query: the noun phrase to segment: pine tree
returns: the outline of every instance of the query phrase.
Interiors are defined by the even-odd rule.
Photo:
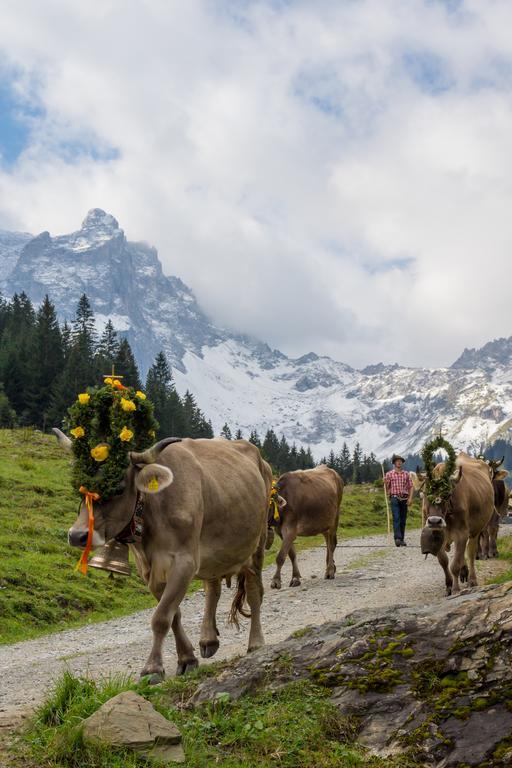
[[[352,459],[352,482],[357,484],[361,482],[361,475],[362,453],[362,449],[358,441],[354,448]]]
[[[96,353],[98,369],[103,373],[110,372],[114,364],[119,353],[119,342],[118,335],[110,318],[108,320],[99,341]]]
[[[158,438],[174,436],[182,436],[182,430],[176,431],[175,418],[178,414],[173,410],[182,411],[181,402],[175,390],[170,368],[164,353],[160,352],[155,358],[155,362],[148,371],[146,383],[146,395],[153,402],[155,417],[159,424]]]
[[[276,471],[279,471],[279,461],[280,447],[279,440],[273,429],[271,428],[267,430],[261,449],[264,457]]]
[[[258,433],[257,430],[252,430],[250,434],[249,441],[249,442],[253,444],[261,450],[262,446],[260,438]]]
[[[9,401],[8,397],[0,386],[0,428],[13,428],[16,423],[16,414]]]
[[[26,395],[26,405],[30,423],[44,430],[52,395],[52,388],[55,381],[62,372],[64,365],[64,359],[61,334],[54,305],[46,295],[36,315],[35,329],[32,336],[31,351],[29,366],[29,379],[30,383]]]
[[[127,339],[124,338],[120,341],[117,353],[114,358],[115,368],[116,374],[122,376],[124,384],[140,390],[141,384],[138,368],[130,345]]]
[[[227,423],[225,423],[220,433],[220,436],[228,440],[232,440],[232,433],[230,428]]]
[[[235,437],[236,440],[240,440],[243,439],[243,434],[240,428],[238,428],[236,432]]]

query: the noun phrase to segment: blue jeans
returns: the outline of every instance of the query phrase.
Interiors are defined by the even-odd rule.
[[[398,539],[403,541],[405,532],[408,507],[407,504],[407,499],[403,500],[395,496],[391,496],[391,507],[393,518],[393,522],[394,536],[395,540]]]

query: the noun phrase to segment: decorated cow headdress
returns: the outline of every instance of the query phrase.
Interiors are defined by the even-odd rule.
[[[422,458],[425,470],[426,478],[426,483],[425,492],[428,499],[431,503],[438,505],[449,499],[452,491],[452,477],[456,469],[456,454],[452,445],[441,435],[425,444],[422,453]],[[444,465],[444,471],[438,475],[434,475],[434,471],[435,463],[433,457],[434,453],[440,449],[444,449],[447,455]]]

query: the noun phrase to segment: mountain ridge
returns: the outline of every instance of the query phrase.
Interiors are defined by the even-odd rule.
[[[443,433],[461,449],[479,450],[493,435],[509,436],[508,422],[512,417],[512,337],[490,341],[480,349],[466,349],[449,368],[413,368],[379,362],[359,370],[312,351],[293,360],[262,341],[218,327],[201,310],[192,291],[179,277],[165,276],[155,248],[145,242],[129,242],[115,217],[98,208],[89,211],[78,231],[53,237],[46,231],[34,237],[21,233],[0,233],[0,289],[6,297],[24,290],[36,304],[48,293],[62,320],[72,318],[80,294],[88,294],[100,331],[109,317],[120,334],[127,337],[144,372],[162,348],[170,362],[179,392],[191,389],[218,432],[226,421],[234,429],[266,431],[269,427],[302,445],[310,444],[317,458],[346,443],[352,448],[358,440],[364,449],[383,457],[394,451],[417,452],[428,438],[442,427]]]

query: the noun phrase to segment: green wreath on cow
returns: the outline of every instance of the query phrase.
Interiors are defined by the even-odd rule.
[[[450,497],[452,490],[451,478],[456,469],[456,454],[452,445],[443,437],[441,435],[426,443],[422,451],[422,459],[426,475],[426,493],[428,500],[432,503],[439,503],[439,501],[446,501]],[[435,464],[433,457],[434,453],[440,449],[444,449],[447,454],[447,458],[444,463],[444,471],[439,477],[433,475]]]

